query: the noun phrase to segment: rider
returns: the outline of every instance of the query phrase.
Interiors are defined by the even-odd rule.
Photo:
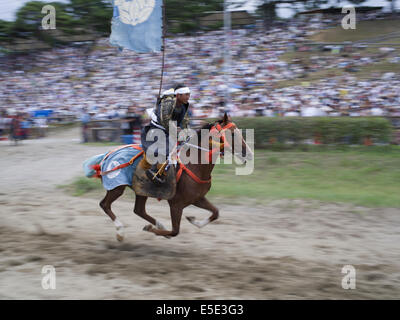
[[[179,84],[173,89],[164,92],[158,100],[156,105],[152,112],[150,124],[144,127],[141,134],[142,146],[147,155],[148,148],[154,143],[154,139],[150,141],[145,138],[151,135],[151,130],[162,130],[166,136],[165,146],[165,150],[157,150],[158,156],[162,158],[165,166],[170,151],[169,140],[169,129],[171,128],[175,130],[178,127],[182,129],[187,129],[189,124],[189,107],[190,89],[183,84]],[[150,169],[146,170],[146,174],[150,180],[157,184],[161,184],[165,183],[165,179],[162,174],[157,174],[159,171],[160,163],[154,163]],[[176,121],[177,127],[174,125]]]

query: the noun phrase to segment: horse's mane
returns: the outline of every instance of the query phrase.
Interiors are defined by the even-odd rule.
[[[206,129],[206,130],[210,130],[216,123],[222,124],[224,120],[218,120],[212,123],[208,123],[204,124],[201,128],[197,130],[198,137],[202,136],[201,135],[201,130]]]
[[[207,123],[201,127],[200,130],[205,129],[210,130],[214,125],[214,123]]]

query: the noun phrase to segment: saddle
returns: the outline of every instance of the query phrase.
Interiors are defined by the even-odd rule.
[[[174,166],[170,165],[164,170],[163,174],[165,178],[165,183],[161,185],[157,185],[150,181],[146,174],[146,170],[151,169],[151,165],[146,159],[146,155],[144,155],[142,160],[139,163],[135,171],[132,182],[132,187],[136,194],[143,196],[152,197],[162,200],[168,200],[172,199],[175,195],[177,182],[176,181],[176,170]],[[159,164],[158,167],[162,167]]]

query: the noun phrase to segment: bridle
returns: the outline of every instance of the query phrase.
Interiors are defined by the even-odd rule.
[[[209,152],[209,162],[211,162],[212,158],[215,153],[219,152],[221,157],[224,157],[224,153],[225,147],[226,146],[231,149],[231,146],[229,142],[226,138],[226,131],[231,128],[233,127],[237,129],[236,125],[232,122],[231,122],[222,127],[220,123],[215,124],[210,130],[210,133],[212,137],[220,137],[222,143],[219,143],[213,140],[212,141],[212,145],[216,145],[216,147],[211,149]]]
[[[230,146],[229,142],[227,140],[225,135],[227,130],[233,127],[237,128],[235,124],[231,122],[226,125],[222,127],[219,123],[215,124],[210,130],[211,136],[215,137],[216,136],[220,136],[222,143],[219,143],[213,140],[211,142],[212,145],[216,145],[216,147],[209,149],[202,148],[202,147],[187,143],[185,145],[204,151],[208,152],[207,156],[210,164],[211,164],[213,155],[218,152],[223,157],[224,153],[224,149],[225,145]],[[184,170],[194,181],[200,184],[206,184],[211,182],[211,177],[207,180],[201,180],[190,170],[180,161],[179,156],[180,151],[178,154],[178,163],[181,165],[177,173],[177,181],[178,183]]]

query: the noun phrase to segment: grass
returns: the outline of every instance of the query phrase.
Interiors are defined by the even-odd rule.
[[[236,165],[220,164],[216,166],[213,172],[213,183],[209,194],[211,198],[217,198],[230,203],[240,203],[249,199],[261,204],[278,199],[307,199],[325,202],[340,202],[369,207],[400,207],[400,148],[395,146],[381,146],[367,147],[362,146],[358,147],[348,147],[341,149],[317,148],[310,148],[308,152],[294,150],[290,151],[276,151],[256,150],[255,170],[251,175],[239,176],[235,175]],[[73,183],[62,187],[74,196],[81,196],[93,192],[105,194],[99,179],[77,178]]]
[[[73,195],[74,196],[82,196],[94,191],[98,191],[103,190],[102,184],[100,179],[91,178],[91,179],[84,177],[80,177],[75,179],[73,179],[75,180],[71,183],[67,185],[63,185],[57,186],[60,188],[64,190],[69,194]]]
[[[388,149],[377,147],[369,150],[365,148],[344,151],[334,150],[303,152],[296,151],[276,152],[256,150],[256,157],[254,174],[247,176],[236,176],[234,167],[230,165],[223,165],[217,166],[213,175],[213,187],[209,195],[216,196],[223,196],[232,199],[254,198],[258,200],[291,199],[311,199],[326,202],[341,202],[370,207],[400,207],[400,199],[398,195],[400,190],[400,153],[398,148]]]
[[[356,23],[356,29],[352,30],[353,29],[344,30],[339,23],[337,27],[325,30],[321,32],[310,37],[310,40],[316,42],[336,42],[353,41],[357,41],[366,40],[386,35],[392,33],[400,31],[400,19],[395,20],[380,20],[360,21]]]

